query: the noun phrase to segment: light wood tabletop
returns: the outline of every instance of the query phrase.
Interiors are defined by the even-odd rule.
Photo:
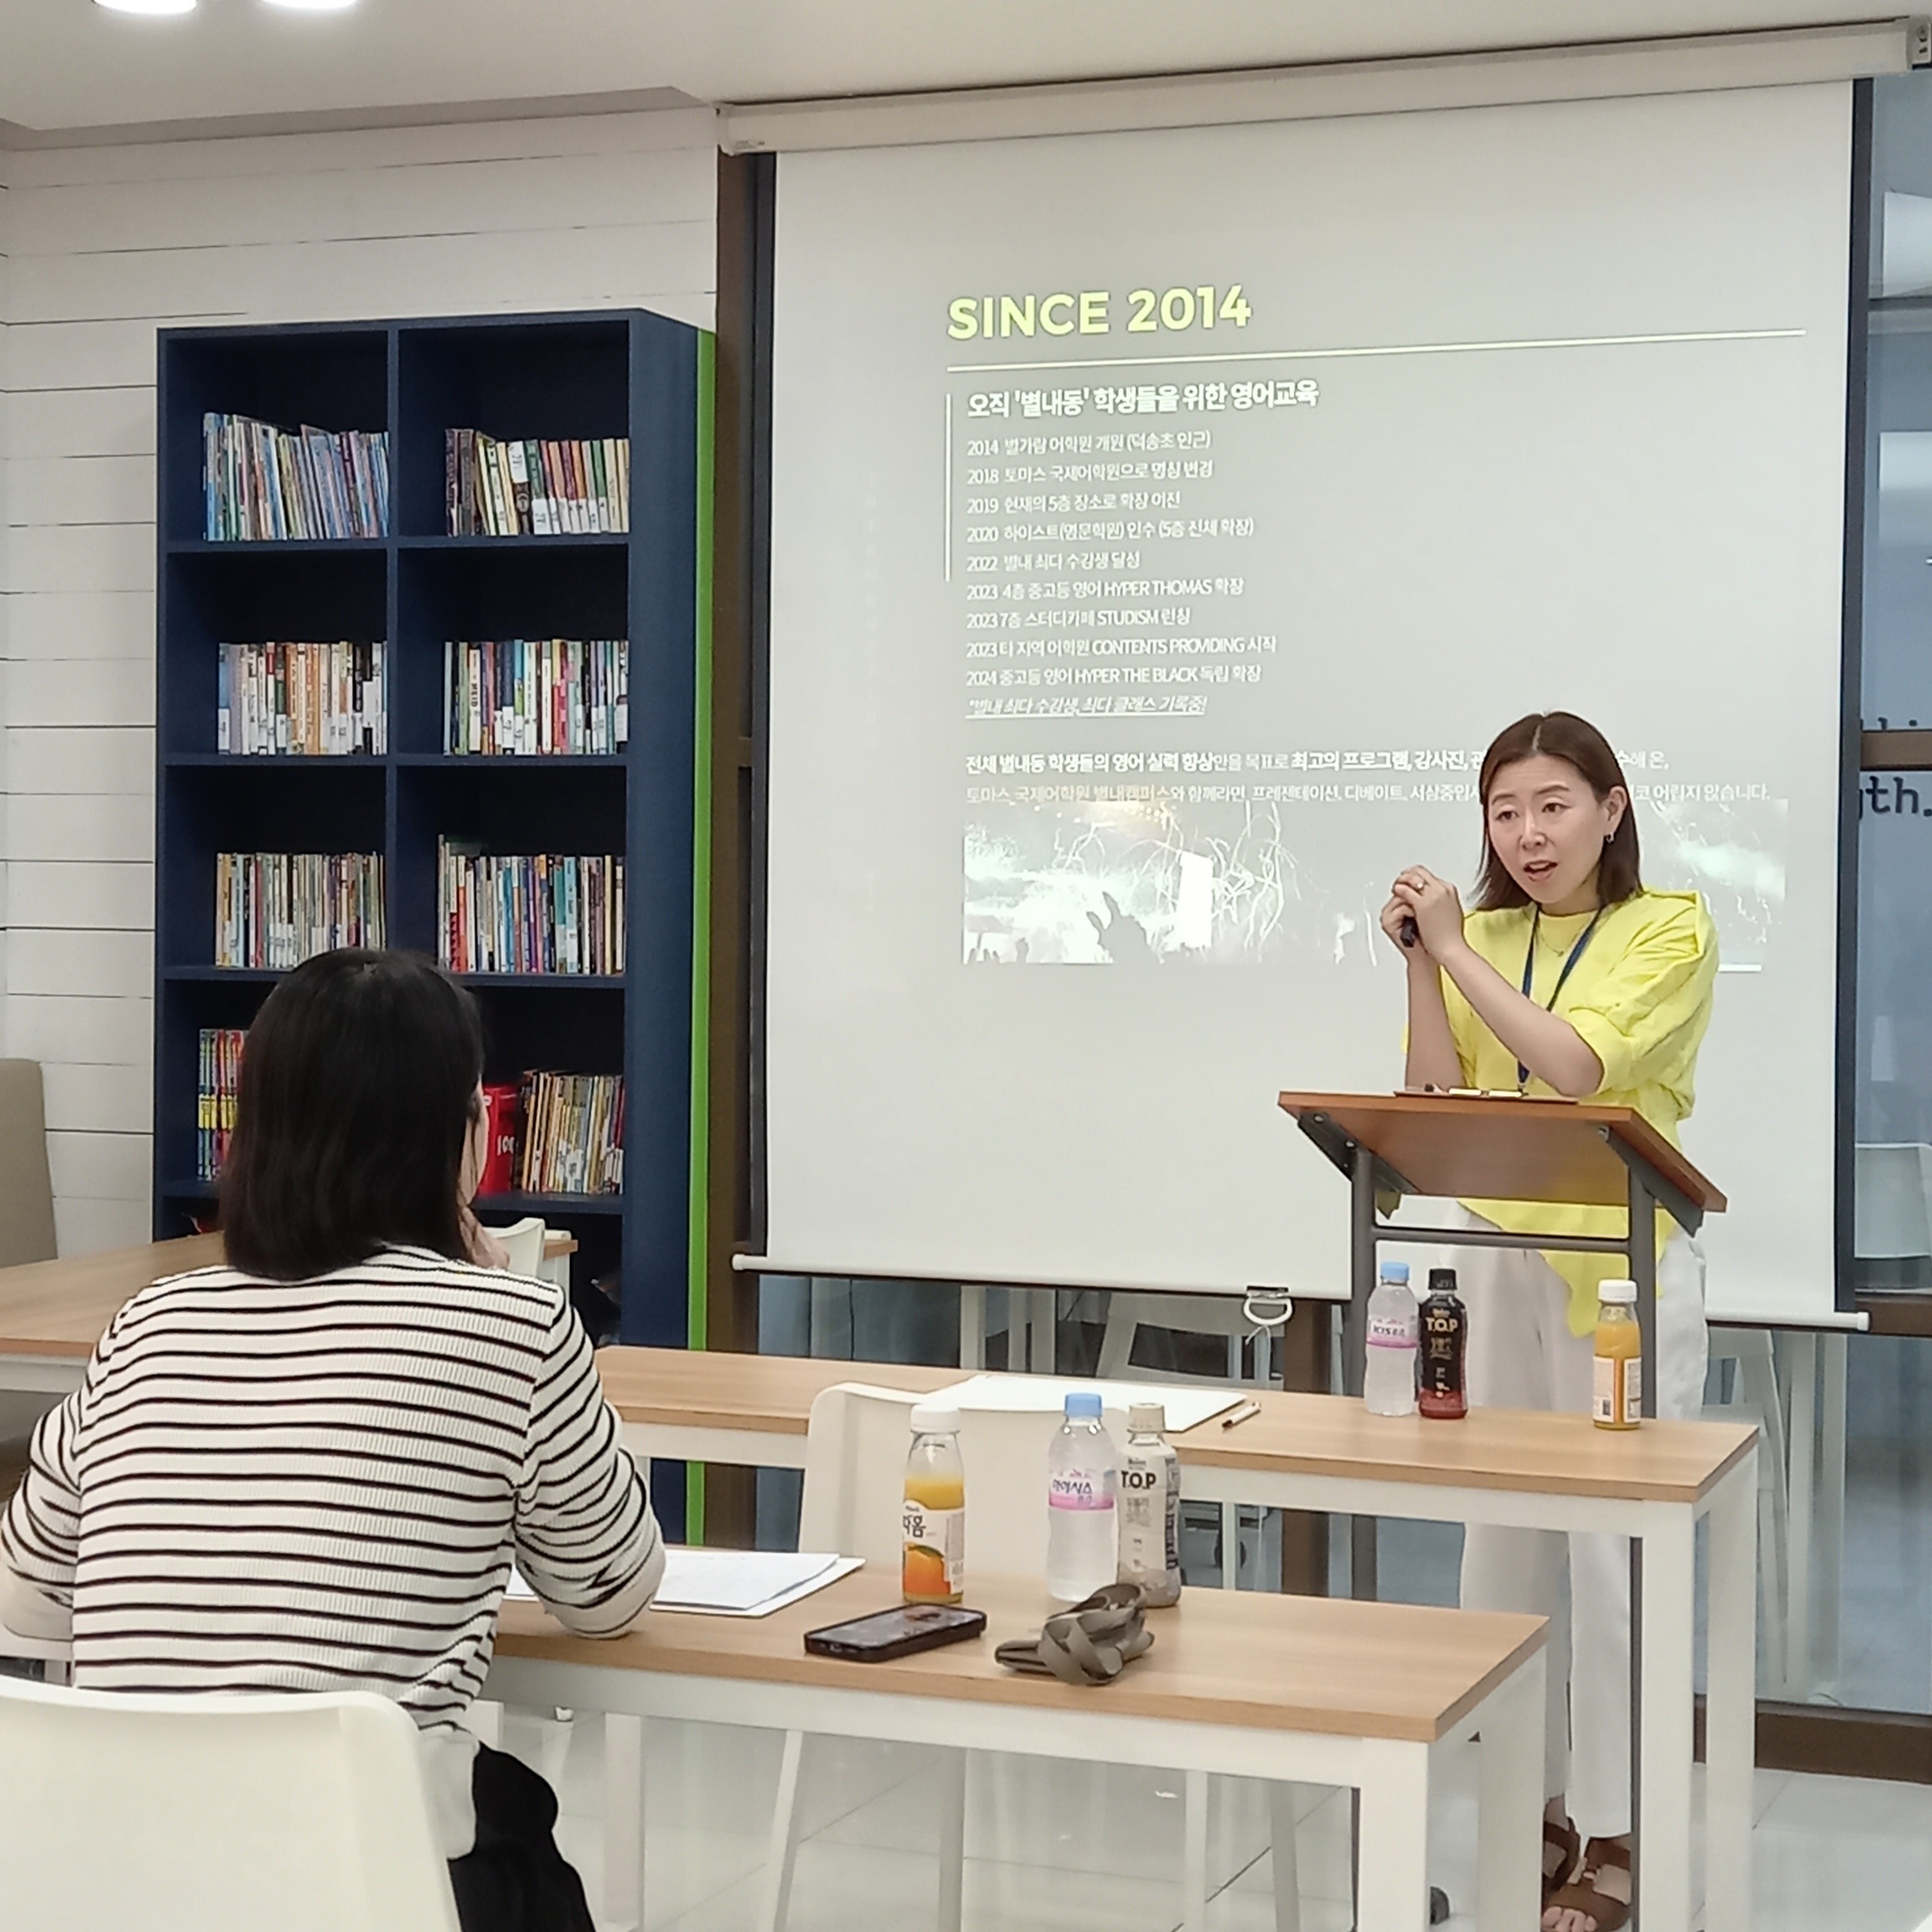
[[[1747,1425],[1652,1421],[1631,1432],[1599,1430],[1585,1417],[1541,1412],[1476,1409],[1456,1424],[1375,1416],[1349,1397],[1242,1389],[1229,1393],[1258,1404],[1259,1413],[1229,1429],[1215,1418],[1172,1437],[1184,1464],[1370,1480],[1400,1480],[1442,1486],[1687,1503],[1697,1502],[1749,1449],[1756,1432]],[[645,1426],[728,1428],[802,1437],[815,1395],[836,1382],[858,1382],[924,1394],[962,1378],[959,1370],[875,1363],[611,1346],[596,1357],[605,1392],[624,1422]]]
[[[862,1664],[808,1655],[801,1640],[807,1630],[897,1606],[892,1578],[862,1570],[792,1606],[758,1619],[650,1612],[636,1630],[614,1640],[574,1637],[529,1601],[504,1604],[495,1647],[498,1654],[609,1668],[891,1693],[1048,1709],[1106,1710],[1141,1718],[1434,1743],[1544,1642],[1540,1618],[1250,1592],[1190,1591],[1175,1609],[1149,1612],[1154,1647],[1103,1690],[1005,1670],[993,1660],[997,1643],[1036,1630],[1054,1606],[1038,1580],[969,1574],[965,1600],[988,1618],[984,1636],[886,1663]]]
[[[1375,1151],[1420,1196],[1622,1206],[1628,1203],[1628,1170],[1605,1133],[1623,1142],[1696,1205],[1712,1214],[1726,1209],[1726,1197],[1676,1148],[1634,1109],[1549,1098],[1404,1093],[1378,1095],[1282,1093],[1277,1104],[1298,1120],[1322,1117],[1356,1142]]]
[[[129,1298],[154,1280],[220,1263],[223,1256],[220,1234],[208,1234],[0,1269],[0,1354],[86,1358],[112,1318]],[[554,1229],[546,1240],[546,1259],[575,1251],[574,1238]]]

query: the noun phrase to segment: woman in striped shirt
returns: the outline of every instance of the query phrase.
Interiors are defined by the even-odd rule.
[[[227,1264],[156,1282],[132,1298],[102,1336],[80,1389],[40,1422],[25,1480],[0,1525],[0,1621],[21,1635],[71,1639],[76,1685],[148,1692],[374,1690],[399,1701],[421,1726],[427,1790],[466,1932],[590,1932],[582,1885],[554,1847],[555,1796],[536,1774],[476,1742],[459,1721],[487,1675],[497,1612],[513,1561],[560,1622],[586,1636],[617,1635],[637,1621],[658,1585],[664,1558],[643,1474],[622,1447],[584,1332],[558,1286],[502,1273],[469,1211],[483,1149],[482,1033],[471,995],[423,958],[347,950],[311,958],[275,987],[250,1030],[221,1202]]]

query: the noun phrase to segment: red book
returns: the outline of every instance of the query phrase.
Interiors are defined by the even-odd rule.
[[[514,1083],[484,1086],[483,1090],[488,1117],[487,1153],[478,1191],[484,1196],[512,1192],[515,1187],[515,1157],[519,1121],[519,1087]]]

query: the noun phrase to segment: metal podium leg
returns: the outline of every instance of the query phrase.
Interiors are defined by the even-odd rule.
[[[1358,1145],[1353,1151],[1352,1174],[1351,1298],[1344,1329],[1342,1358],[1345,1395],[1360,1399],[1364,1388],[1368,1302],[1376,1285],[1376,1156],[1367,1148]],[[1377,1523],[1373,1516],[1357,1516],[1350,1520],[1350,1594],[1358,1600],[1373,1600],[1378,1594]]]
[[[1628,1178],[1629,1248],[1628,1252],[1631,1277],[1636,1286],[1636,1314],[1640,1329],[1642,1385],[1641,1414],[1648,1418],[1658,1414],[1656,1201],[1633,1167]]]

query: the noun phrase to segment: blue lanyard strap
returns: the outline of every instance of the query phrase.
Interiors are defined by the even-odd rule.
[[[1566,982],[1584,953],[1604,914],[1600,906],[1572,947],[1560,971],[1545,1010],[1553,1012]],[[1540,908],[1539,905],[1534,913],[1522,976],[1521,991],[1526,998],[1532,998],[1538,935],[1540,929]],[[1528,1068],[1519,1060],[1516,1070],[1519,1089],[1526,1088],[1529,1077]]]

